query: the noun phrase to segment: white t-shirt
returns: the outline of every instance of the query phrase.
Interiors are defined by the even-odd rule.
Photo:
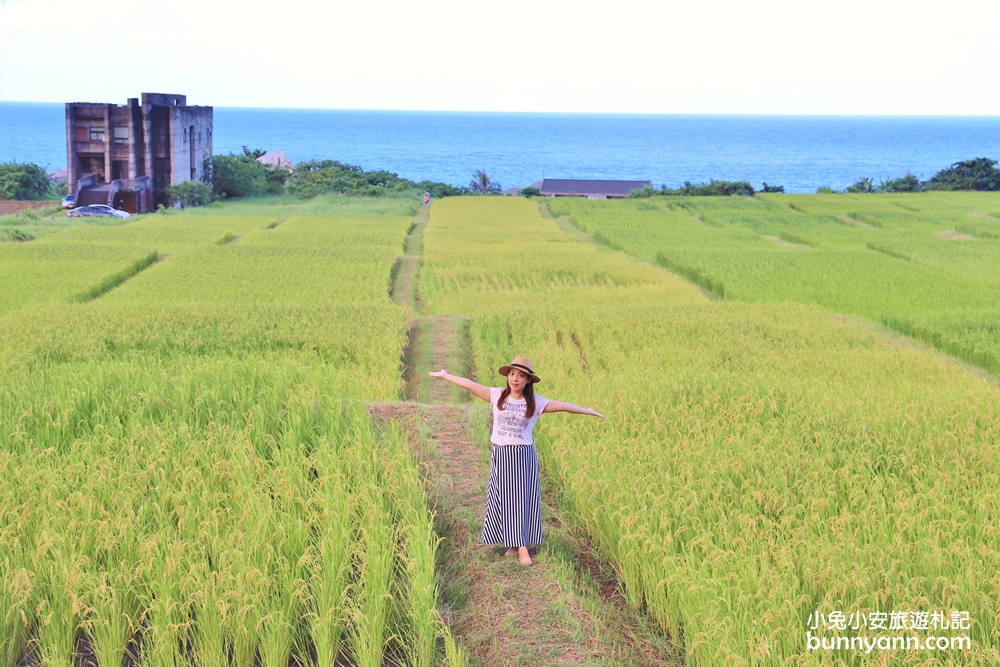
[[[533,445],[532,431],[535,424],[549,400],[539,395],[535,394],[535,409],[531,418],[525,418],[526,402],[523,398],[518,400],[508,397],[505,402],[503,411],[498,410],[497,403],[504,389],[496,387],[490,387],[490,396],[493,413],[493,426],[491,442],[497,445]]]

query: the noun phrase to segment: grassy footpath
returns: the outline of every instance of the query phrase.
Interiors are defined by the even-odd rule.
[[[551,484],[543,484],[543,507],[548,539],[535,555],[535,566],[528,569],[490,549],[478,546],[489,465],[488,408],[453,385],[427,378],[426,371],[441,368],[475,378],[467,320],[459,316],[422,314],[418,285],[427,215],[422,209],[417,215],[394,267],[392,297],[411,311],[409,341],[403,359],[406,402],[372,403],[368,408],[379,421],[402,424],[421,462],[436,514],[436,525],[442,540],[439,562],[445,616],[474,665],[676,665],[684,661],[680,648],[662,636],[648,620],[628,607],[614,572],[601,561],[585,534],[560,518],[557,496]]]

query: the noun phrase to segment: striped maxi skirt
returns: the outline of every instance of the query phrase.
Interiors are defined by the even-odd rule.
[[[480,544],[491,545],[502,544],[508,548],[541,544],[543,540],[542,533],[539,465],[535,445],[515,445],[503,446],[493,445],[488,484],[485,517]]]

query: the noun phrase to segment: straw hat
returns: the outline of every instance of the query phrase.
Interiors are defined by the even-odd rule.
[[[508,365],[499,368],[499,374],[506,377],[512,368],[515,368],[528,374],[534,383],[540,383],[540,378],[533,373],[531,361],[524,357],[518,356]]]

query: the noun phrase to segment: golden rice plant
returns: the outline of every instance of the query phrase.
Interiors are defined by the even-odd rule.
[[[542,417],[537,438],[544,474],[556,478],[563,500],[619,571],[630,598],[679,639],[697,664],[990,664],[1000,631],[992,601],[1000,593],[995,580],[978,574],[1000,567],[1000,540],[991,527],[1000,516],[991,461],[993,445],[1000,434],[1000,393],[993,385],[946,360],[912,346],[902,346],[861,322],[835,317],[816,307],[712,302],[676,288],[677,278],[651,267],[645,284],[618,291],[613,285],[636,273],[634,259],[580,243],[554,243],[555,227],[522,201],[465,199],[438,202],[425,234],[426,303],[436,310],[471,317],[476,368],[491,368],[518,353],[531,356],[544,380],[539,392],[603,410],[607,421]],[[847,653],[809,651],[804,641],[811,612],[891,610],[970,611],[972,651]],[[520,290],[523,282],[541,283],[548,265],[578,267],[575,275],[552,280],[550,289]],[[595,287],[590,277],[599,260],[609,282]],[[490,282],[477,276],[503,276]]]

